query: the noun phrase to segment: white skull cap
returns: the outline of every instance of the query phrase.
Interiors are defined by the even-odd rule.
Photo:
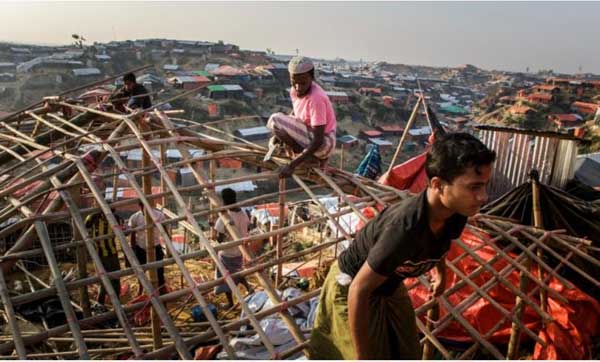
[[[309,72],[310,70],[314,69],[314,65],[312,61],[308,58],[303,56],[296,56],[290,60],[288,67],[289,74],[300,74]]]

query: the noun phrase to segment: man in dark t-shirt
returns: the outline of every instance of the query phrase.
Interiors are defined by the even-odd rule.
[[[118,107],[126,104],[128,108],[134,109],[138,108],[145,109],[150,108],[152,105],[149,93],[144,86],[136,82],[136,76],[132,73],[128,73],[123,78],[124,86],[116,93],[111,96],[110,100]]]
[[[487,199],[486,186],[490,178],[495,153],[474,137],[465,133],[455,133],[437,137],[428,154],[425,167],[428,178],[428,189],[385,209],[358,232],[355,239],[332,266],[323,287],[310,341],[310,359],[421,359],[420,346],[418,341],[414,311],[403,282],[405,278],[419,276],[436,266],[438,279],[433,283],[433,294],[438,297],[443,292],[445,284],[445,257],[450,247],[451,240],[460,236],[469,216],[476,214]]]

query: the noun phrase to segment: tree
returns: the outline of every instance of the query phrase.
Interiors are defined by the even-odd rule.
[[[88,41],[82,36],[84,35],[75,34],[71,34],[71,38],[76,39],[73,41],[73,45],[74,45],[80,49],[83,49],[83,42]]]
[[[82,35],[74,34],[71,35],[71,36],[74,40],[74,46],[75,46],[81,49],[84,47],[84,43],[86,40]]]

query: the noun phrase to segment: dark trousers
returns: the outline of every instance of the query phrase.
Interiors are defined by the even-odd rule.
[[[114,255],[101,256],[101,261],[107,273],[108,272],[116,271],[120,270],[120,266],[118,256],[118,254],[112,254]],[[106,289],[103,284],[100,284],[100,288],[97,301],[101,304],[104,304],[106,299],[107,293]],[[120,277],[115,279],[111,279],[112,286],[116,293],[118,298],[120,294]]]
[[[142,248],[137,245],[136,244],[134,250],[137,258],[141,265],[146,264],[147,260],[146,255],[146,250]],[[164,267],[157,268],[157,271],[159,288],[162,289],[165,285]],[[155,247],[155,257],[156,261],[164,260],[164,253],[162,247],[159,245]]]

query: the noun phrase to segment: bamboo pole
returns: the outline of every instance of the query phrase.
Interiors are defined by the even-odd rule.
[[[43,253],[42,248],[38,249],[33,249],[8,255],[0,256],[0,261],[10,260],[21,257],[28,257],[37,255]],[[76,246],[82,244],[84,240],[82,240],[61,244],[54,247],[55,250],[60,250]],[[162,224],[169,224],[184,219],[164,208],[163,211],[169,213],[170,219],[162,222]],[[218,208],[214,212],[229,210],[232,206],[237,207],[249,204],[249,199],[238,203]],[[314,219],[309,222],[294,225],[296,228],[310,226],[327,219],[325,217]],[[126,230],[123,233],[128,234],[137,231],[141,231],[154,226],[141,226],[139,227]],[[356,201],[361,201],[360,207],[374,206],[374,202],[364,202],[368,198],[362,198]],[[92,210],[101,211],[100,208],[91,208],[87,209],[81,209],[81,214],[86,215],[92,213]],[[184,222],[179,222],[185,229],[193,232],[193,228],[188,224]],[[110,238],[106,235],[89,239],[92,241],[98,241]],[[256,237],[251,237],[251,239],[241,239],[245,244],[259,239]],[[194,217],[206,215],[207,212],[193,213]],[[385,196],[383,202],[386,202],[395,199],[393,197]],[[120,206],[120,202],[115,204],[110,204],[110,207],[116,208]],[[343,215],[353,211],[342,211],[340,215]],[[29,218],[32,221],[39,220],[35,218]],[[10,230],[18,230],[22,224],[18,227]],[[217,245],[215,250],[222,250]],[[4,235],[2,232],[8,228],[0,232],[0,237]],[[295,229],[285,229],[292,232]],[[136,198],[131,200],[137,202]],[[39,219],[44,220],[48,221],[48,219]],[[62,216],[64,213],[60,213]],[[316,187],[311,189],[316,189]]]
[[[314,297],[320,295],[321,289],[319,288],[292,300],[277,304],[274,307],[262,310],[254,314],[255,317],[260,319],[281,312],[282,308],[296,305],[309,300]],[[165,346],[163,349],[149,353],[145,356],[148,359],[161,359],[168,355],[172,350],[172,346]],[[208,338],[210,338],[215,334],[210,330],[200,334],[187,340],[186,343],[193,345],[202,342]],[[222,327],[226,331],[237,329],[244,325],[248,325],[248,316],[245,317],[230,323]],[[273,355],[277,359],[282,357],[279,355]],[[301,342],[296,342],[301,344],[306,341]]]
[[[430,328],[426,327],[418,317],[415,317],[416,324],[419,329],[424,335],[426,339],[432,346],[430,349],[431,352],[426,352],[429,354],[433,354],[433,347],[437,348],[438,351],[448,360],[452,360],[453,358],[447,350],[437,338],[431,333]],[[432,359],[430,358],[425,358],[426,353],[424,349],[422,359]],[[427,346],[428,342],[424,345]]]
[[[516,245],[531,259],[542,266],[547,271],[552,274],[562,283],[569,288],[573,287],[572,283],[568,281],[558,274],[554,273],[551,268],[542,260],[537,257],[537,255],[524,245],[516,238],[508,234],[503,230],[494,224],[486,220],[482,219],[481,221],[492,230],[497,232]],[[517,268],[525,273],[527,277],[547,291],[554,298],[562,302],[568,302],[565,298],[557,292],[540,282],[534,275],[530,273],[528,269],[518,264],[514,264]],[[507,262],[514,262],[512,258],[508,258]],[[496,245],[490,244],[490,246],[496,249]]]
[[[439,300],[444,307],[455,319],[472,337],[475,340],[483,346],[496,358],[500,360],[505,359],[505,358],[495,346],[486,340],[463,318],[461,314],[455,312],[451,304],[444,297],[440,297]]]
[[[461,355],[459,359],[463,360],[467,359],[471,359],[472,355],[477,351],[479,344],[477,342],[470,347]],[[508,318],[503,317],[491,328],[488,330],[484,336],[484,338],[488,338],[500,328]],[[528,292],[528,296],[532,296],[540,289],[539,286],[535,286],[532,290]],[[565,265],[562,261],[553,269],[556,273],[560,269]],[[550,279],[550,275],[547,275],[543,283],[547,283]],[[572,257],[573,253],[572,250],[566,257],[567,260]]]
[[[464,250],[474,259],[479,263],[490,273],[497,278],[499,282],[509,289],[513,293],[518,296],[527,304],[532,308],[544,319],[548,321],[552,321],[554,319],[552,317],[538,307],[537,304],[525,295],[520,288],[514,287],[511,282],[500,276],[500,274],[492,267],[485,262],[480,256],[475,253],[466,245],[459,239],[455,239],[454,242],[458,245]],[[513,259],[505,255],[504,261],[507,258],[514,262],[510,264],[518,268],[522,265],[515,263]],[[540,282],[539,284],[542,288],[546,286]]]
[[[504,357],[495,346],[483,338],[482,337],[477,330],[470,325],[459,312],[458,313],[443,295],[437,298],[449,314],[451,314],[455,320],[457,322],[462,326],[473,339],[477,341],[489,351],[492,355],[498,359],[504,359]],[[426,288],[430,288],[430,285],[422,275],[419,280]]]
[[[87,242],[85,244],[94,264],[95,268],[110,299],[118,319],[123,329],[125,335],[135,355],[140,356],[142,351],[134,336],[122,306],[118,294],[120,292],[115,290],[106,274],[106,270],[95,247],[89,239],[89,235],[85,227],[84,221],[74,200],[65,192],[61,191],[60,194],[72,215],[73,224],[78,231]],[[61,183],[57,180],[52,180],[54,183]]]
[[[309,196],[319,207],[321,211],[334,225],[342,234],[346,239],[351,242],[353,240],[351,236],[347,233],[345,229],[343,229],[339,223],[328,211],[321,203],[316,196],[306,184],[296,175],[292,174],[293,179],[295,180],[298,185],[302,187]]]
[[[103,197],[102,193],[97,187],[93,181],[89,173],[81,161],[77,159],[76,163],[82,176],[88,184],[89,187],[106,216],[108,221],[121,245],[123,251],[132,266],[140,282],[149,295],[150,301],[160,316],[161,320],[171,336],[175,341],[176,348],[180,356],[185,359],[190,359],[191,356],[183,340],[179,335],[177,330],[174,326],[172,320],[170,319],[164,306],[157,297],[157,293],[150,282],[146,277],[131,247],[128,243],[109,207]],[[119,166],[125,171],[125,166],[117,153],[111,152],[115,161],[120,162]]]
[[[230,278],[225,278],[233,293],[234,292],[242,307],[246,312],[255,327],[265,346],[270,353],[274,353],[274,348],[258,323],[254,318],[252,313],[245,302],[241,297],[237,288]],[[195,219],[189,214],[188,221],[194,225],[201,242],[204,245],[223,274],[225,270],[217,255],[212,247],[202,234],[201,230]],[[295,340],[299,343],[304,342],[304,337],[293,319],[286,309],[280,312],[282,319],[286,324]],[[270,281],[263,273],[259,272],[257,274],[258,280],[273,303],[280,303],[281,301]],[[230,234],[234,239],[240,239],[241,235],[239,231],[232,221],[228,213],[220,212],[220,217],[223,218],[225,226]],[[214,203],[217,207],[221,206],[221,201],[213,190],[207,188],[206,193],[211,203]],[[198,183],[201,185],[205,184],[205,179],[197,168],[192,167],[192,172]],[[239,247],[241,252],[248,260],[252,260],[254,256],[242,243]],[[165,127],[171,131],[172,125],[169,119],[164,114],[156,113],[161,119]],[[183,157],[189,157],[189,152],[179,147]],[[176,199],[178,194],[174,192]]]
[[[186,215],[189,222],[195,226],[198,233],[202,233],[200,228],[195,219],[191,214],[174,184],[158,160],[152,155],[150,147],[141,136],[138,129],[131,120],[124,118],[124,120],[138,139],[139,143],[149,156],[150,159],[159,171],[167,186],[171,191],[178,205]],[[156,223],[157,229],[163,238],[179,268],[190,286],[198,285],[191,276],[188,271],[175,248],[168,234],[160,223]],[[234,350],[230,348],[227,339],[219,328],[213,315],[208,309],[208,305],[200,293],[194,288],[192,292],[204,310],[207,317],[214,325],[217,334],[222,341],[225,349],[233,356],[235,356]],[[130,179],[130,183],[138,195],[145,208],[150,211],[152,208],[145,197],[145,193],[141,191],[133,178],[125,170],[125,175]],[[220,261],[217,260],[217,266],[221,268],[222,273],[226,276],[226,280],[231,290],[235,293],[238,300],[243,300],[233,280],[227,275],[226,270]],[[268,349],[270,343],[263,331],[263,340]],[[111,150],[118,163],[123,162],[115,151]],[[257,320],[253,320],[254,327],[260,326]],[[206,243],[210,251],[214,252],[210,244]],[[250,310],[246,305],[247,314]],[[241,302],[243,307],[245,302]],[[104,146],[109,148],[111,146]]]
[[[279,212],[278,229],[282,229],[284,227],[285,207],[285,198],[286,178],[279,178]],[[282,233],[278,233],[276,240],[276,256],[279,260],[283,255],[283,248],[282,250],[283,237]],[[275,280],[275,285],[279,286],[282,280],[282,273],[283,264],[278,264],[277,268],[277,272]]]
[[[419,96],[407,123],[393,157],[386,173],[390,172],[394,166],[397,159],[400,153],[405,140],[408,134],[408,132],[411,128],[418,114],[418,110],[423,98],[421,94],[421,96]]]
[[[76,316],[71,305],[67,289],[65,288],[60,269],[54,255],[52,248],[50,239],[46,225],[39,221],[35,223],[35,228],[42,246],[52,274],[60,301],[66,316],[69,327],[73,333],[74,339],[80,359],[89,359],[89,355],[85,343],[82,338]],[[33,212],[24,206],[21,209],[24,215],[28,215]],[[14,201],[10,197],[8,201]]]
[[[30,302],[36,300],[31,297],[41,298],[51,295],[57,291],[53,288],[46,288],[48,289],[38,291],[30,297],[22,296],[13,298],[13,303],[17,305]],[[224,243],[214,247],[215,251],[223,250],[234,246],[238,246],[245,242],[250,242],[266,236],[257,235],[259,236],[252,236],[234,241]],[[83,284],[88,284],[97,283],[99,279],[98,277],[90,277],[83,280],[66,283],[69,289],[75,288]],[[167,265],[174,264],[173,258],[151,263],[141,266],[142,270],[147,270],[151,268],[156,268]],[[107,273],[110,278],[127,276],[128,275],[135,274],[133,268],[126,268],[118,271]],[[292,229],[298,229],[304,226],[316,224],[315,220],[302,224],[298,224],[292,227],[285,227],[289,230],[281,230],[281,232],[288,232]],[[202,254],[204,251],[198,251],[181,256],[184,260],[195,258]],[[351,212],[349,209],[335,214],[345,214]],[[320,218],[320,222],[326,220],[326,218]],[[326,244],[330,246],[332,244]]]
[[[78,245],[76,248],[76,257],[78,273],[78,277],[81,279],[87,277],[87,257],[84,245]],[[91,307],[89,295],[87,287],[81,287],[79,290],[79,298],[83,310],[83,314],[86,318],[91,316]],[[81,192],[80,188],[73,188],[71,191],[70,196],[75,204],[81,205]],[[71,220],[71,227],[73,231],[73,238],[77,240],[82,238],[82,236],[75,224],[75,220]],[[57,177],[55,180],[58,181]]]
[[[48,325],[47,320],[44,315],[41,305],[37,305],[37,310],[41,317],[40,320],[41,318],[42,325],[45,331],[49,329]],[[31,279],[27,273],[25,273],[25,277],[28,284],[31,292],[35,292],[36,290],[31,280]],[[55,344],[53,343],[49,343],[50,348],[54,351],[52,352],[58,352],[58,351]],[[21,265],[23,264],[19,261],[16,265],[21,269],[26,269]]]
[[[539,187],[538,180],[539,176],[536,171],[532,176],[531,180],[532,186],[533,218],[535,227],[543,229],[543,217],[541,211],[539,195]],[[540,308],[545,311],[547,310],[547,294],[544,289],[540,289]],[[538,276],[541,281],[545,278],[544,273],[542,267],[538,262],[537,266]],[[543,260],[543,254],[542,250],[539,246],[537,249],[537,257],[541,260]]]
[[[554,257],[558,260],[565,263],[567,266],[591,282],[597,287],[600,287],[600,281],[587,273],[583,270],[571,262],[567,260],[553,249],[534,237],[530,235],[527,231],[523,230],[521,234],[530,240],[539,247],[543,248],[546,252]],[[571,289],[574,287],[569,281],[566,285],[567,288]],[[559,276],[559,274],[551,272],[552,276],[555,277]],[[598,263],[597,259],[591,259],[597,262]],[[547,234],[552,237],[551,233]],[[576,253],[575,250],[570,250],[572,251]],[[580,252],[580,250],[576,250]]]
[[[538,335],[534,333],[522,323],[520,319],[515,316],[509,311],[505,308],[467,276],[463,273],[453,264],[449,264],[448,266],[461,280],[465,280],[467,283],[475,292],[477,294],[488,302],[500,312],[504,316],[512,321],[519,329],[523,331],[531,338],[541,345],[545,346],[546,344]]]
[[[314,170],[344,201],[354,212],[357,216],[359,218],[365,223],[369,221],[366,217],[356,206],[347,196],[337,185],[327,174],[318,168],[314,168]]]
[[[211,228],[210,236],[211,240],[216,240],[217,238],[217,232],[215,227],[216,223],[216,216],[214,213],[214,206],[213,204],[209,202],[209,207],[210,211],[209,218],[209,224]],[[210,182],[214,184],[215,183],[216,171],[216,164],[214,159],[209,160],[209,178]]]
[[[6,253],[7,254],[13,253],[29,247],[35,236],[35,228],[32,224],[26,230]],[[56,198],[50,202],[50,204],[40,214],[45,215],[54,211],[62,206],[62,198]],[[78,181],[81,176],[82,175],[69,172],[58,179],[68,178],[67,186]],[[5,271],[11,268],[14,264],[15,260],[8,260],[1,263],[0,266]],[[113,131],[109,137],[109,139],[118,135],[123,129],[125,125],[121,124]],[[21,205],[13,200],[12,204],[16,207],[22,207],[26,205]],[[31,219],[31,215],[29,215],[28,219]],[[99,156],[100,159],[104,156]],[[96,159],[96,162],[101,161]],[[37,218],[36,222],[40,220]]]
[[[423,332],[426,336],[431,333],[433,323],[439,319],[439,304],[440,303],[436,302],[433,307],[427,313],[426,324],[423,329]],[[422,360],[428,360],[432,359],[434,352],[434,346],[440,349],[432,343],[434,343],[433,339],[428,338],[423,347]],[[420,322],[418,318],[416,319]],[[432,297],[432,299],[436,299]]]
[[[163,165],[167,165],[167,161],[166,148],[164,142],[159,145],[160,158],[161,162]],[[165,183],[163,178],[161,178],[160,183],[160,187],[161,191],[165,196],[162,197],[161,204],[167,206],[166,187]]]
[[[278,260],[273,260],[263,264],[232,274],[232,277],[245,276],[252,274],[259,270],[263,270],[271,267],[277,264],[296,259],[303,256],[316,252],[335,244],[341,240],[337,240],[322,244],[288,256]],[[26,345],[38,343],[47,337],[61,335],[68,331],[68,326],[64,325],[52,329],[48,331],[24,338]],[[89,326],[114,318],[116,312],[110,311],[99,315],[84,319],[79,321],[82,327]],[[190,288],[177,291],[158,297],[162,301],[171,301],[182,297],[191,293]],[[203,291],[208,290],[224,282],[223,277],[214,280],[201,283],[198,286],[199,291]],[[123,307],[126,313],[139,309],[145,306],[145,301]],[[5,353],[14,349],[14,343],[8,342],[0,346],[0,353]],[[207,323],[187,323],[188,326],[205,326]],[[141,330],[139,329],[149,330],[150,327],[138,327],[133,330]],[[294,305],[295,301],[288,301],[287,305]],[[118,273],[118,272],[107,273],[107,276]],[[236,328],[245,324],[239,324]],[[298,302],[306,300],[303,299]]]
[[[118,177],[119,175],[117,165],[116,167],[116,163],[113,167],[112,189],[112,194],[111,198],[112,202],[113,202],[117,201],[118,196],[118,192],[119,186],[118,187],[119,181],[118,183],[119,178]]]
[[[155,350],[162,347],[162,339],[160,329],[160,319],[155,308],[151,308],[151,322],[153,338],[153,347]],[[146,262],[152,262],[156,261],[156,256],[154,239],[154,228],[152,227],[145,230],[146,248]],[[158,290],[160,294],[164,286],[159,284],[157,276],[157,269],[149,269],[148,274],[150,282],[155,290]],[[142,178],[142,185],[144,194],[147,195],[152,194],[152,180],[150,175],[144,175]],[[153,225],[154,213],[153,207],[143,209],[144,221],[144,225]],[[142,167],[146,168],[150,166],[151,148],[150,150],[142,151]]]
[[[27,359],[27,354],[24,345],[19,326],[15,316],[15,312],[9,296],[8,289],[5,280],[3,271],[0,268],[0,296],[8,322],[11,333],[13,339],[15,343],[15,349],[20,360]]]

